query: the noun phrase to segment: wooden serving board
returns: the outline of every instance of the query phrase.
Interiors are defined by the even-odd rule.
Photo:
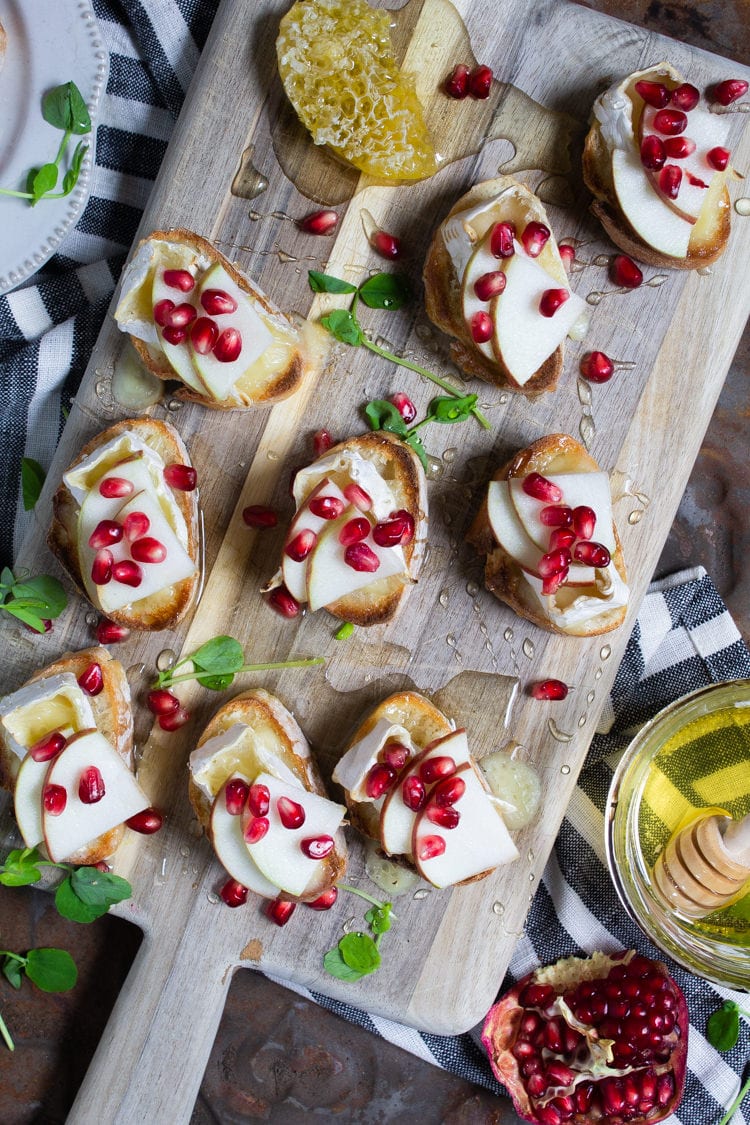
[[[335,642],[336,623],[324,612],[289,623],[271,613],[257,591],[276,566],[284,531],[252,533],[240,519],[244,505],[267,502],[291,515],[287,484],[291,467],[310,459],[310,434],[323,425],[339,438],[363,431],[361,408],[367,400],[405,389],[423,411],[435,391],[430,384],[359,349],[336,345],[324,373],[274,409],[224,414],[164,399],[150,411],[179,427],[198,470],[205,525],[205,586],[193,618],[176,632],[134,638],[113,651],[133,672],[141,782],[169,819],[154,838],[130,837],[117,855],[116,870],[133,882],[133,898],[117,910],[144,930],[144,940],[71,1115],[75,1122],[155,1120],[188,1120],[236,965],[258,968],[434,1033],[455,1033],[476,1024],[495,997],[528,909],[750,308],[745,266],[750,252],[750,221],[735,214],[730,248],[709,274],[646,271],[646,284],[638,291],[614,292],[604,262],[613,249],[590,217],[578,169],[582,130],[595,95],[613,78],[667,58],[698,86],[743,72],[743,68],[565,2],[458,2],[475,56],[513,85],[485,132],[514,137],[521,170],[541,151],[547,172],[532,169],[521,177],[564,203],[549,210],[557,236],[580,238],[574,288],[591,302],[591,326],[587,342],[568,345],[565,373],[557,392],[531,401],[473,382],[492,426],[429,427],[425,442],[437,465],[430,483],[430,552],[420,580],[396,623]],[[142,699],[161,650],[190,651],[220,631],[239,638],[254,661],[323,654],[326,668],[244,677],[235,687],[266,686],[293,708],[328,774],[362,709],[407,682],[432,695],[468,732],[477,754],[510,744],[541,773],[544,797],[539,817],[516,837],[521,859],[475,886],[399,898],[382,969],[352,986],[324,975],[321,959],[349,919],[361,917],[360,902],[343,895],[329,913],[298,911],[284,930],[272,925],[254,901],[235,911],[216,903],[223,874],[197,829],[187,801],[186,760],[199,732],[223,698],[188,684],[181,694],[194,720],[176,734],[153,729]],[[285,120],[273,42],[287,0],[224,0],[142,222],[141,236],[158,227],[187,226],[214,240],[286,308],[316,317],[328,306],[307,289],[308,267],[357,281],[383,264],[369,249],[362,227],[363,209],[404,241],[403,267],[415,280],[416,300],[402,313],[362,313],[365,326],[416,361],[454,379],[445,339],[426,321],[419,294],[421,262],[434,227],[459,195],[510,159],[512,146],[498,139],[419,185],[395,189],[357,182],[334,239],[306,237],[291,222],[315,208],[280,171],[270,140]],[[597,640],[553,637],[522,621],[482,589],[480,561],[462,540],[489,473],[513,452],[549,431],[584,436],[598,462],[612,474],[614,502],[633,594],[626,627]],[[82,443],[126,413],[109,389],[124,341],[110,317],[102,328],[19,561],[36,572],[56,570],[44,544],[53,488]],[[455,108],[430,92],[468,49],[467,33],[446,0],[411,0],[410,22],[398,25],[399,50],[418,75],[419,89],[444,116]],[[90,608],[73,593],[67,613],[45,639],[6,627],[0,662],[7,690],[65,650],[91,644]],[[579,356],[592,347],[635,365],[598,388],[577,379]],[[249,147],[253,164],[269,183],[252,203],[231,193],[230,186]],[[531,680],[556,675],[575,687],[564,703],[533,702],[523,689]],[[737,114],[731,139],[738,168],[750,165],[750,134]],[[361,845],[351,832],[349,882],[367,886]],[[569,172],[559,137],[575,121]],[[347,195],[332,165],[329,185]]]

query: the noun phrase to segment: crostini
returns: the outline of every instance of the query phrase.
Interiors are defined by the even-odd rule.
[[[200,584],[200,548],[196,474],[181,436],[167,423],[146,417],[119,422],[90,441],[65,473],[53,499],[53,520],[47,542],[59,561],[95,607],[115,623],[133,629],[156,630],[174,626],[190,608]]]
[[[420,875],[437,888],[477,881],[499,866],[519,857],[503,818],[501,802],[492,794],[482,773],[470,755],[466,729],[456,729],[446,716],[423,695],[405,690],[382,701],[359,726],[333,773],[333,780],[342,786],[353,824],[376,842],[386,854],[415,867]]]
[[[294,320],[277,308],[259,287],[203,237],[183,229],[156,231],[140,242],[123,275],[115,318],[122,331],[128,334],[145,367],[160,379],[182,381],[179,397],[221,410],[271,404],[291,395],[309,373],[319,370],[326,355],[326,334],[320,326],[302,319]]]
[[[427,503],[426,479],[417,455],[408,445],[387,431],[373,431],[336,445],[294,476],[293,491],[296,510],[286,537],[279,571],[266,589],[283,589],[296,605],[306,604],[310,610],[327,609],[333,616],[356,625],[369,626],[387,622],[396,615],[418,574],[426,544]]]
[[[43,845],[51,861],[91,865],[107,859],[115,852],[125,831],[125,822],[149,808],[149,801],[133,775],[133,733],[129,687],[123,667],[101,646],[66,655],[33,676],[22,687],[0,700],[0,785],[13,793],[16,822],[27,848]]]
[[[617,628],[625,618],[629,595],[626,572],[620,541],[613,519],[610,480],[580,443],[566,434],[548,435],[519,452],[494,474],[481,507],[466,537],[485,558],[485,583],[488,589],[517,613],[549,631],[574,636],[592,636]]]
[[[655,267],[694,269],[710,264],[724,252],[730,233],[730,202],[726,182],[733,174],[726,143],[731,117],[712,112],[706,97],[666,61],[618,81],[596,99],[593,109],[593,121],[584,145],[583,178],[596,199],[591,208],[614,243],[632,257]]]
[[[327,799],[306,739],[295,719],[277,697],[261,689],[244,693],[223,706],[208,724],[190,757],[189,797],[196,816],[212,842],[217,857],[235,882],[266,899],[312,902],[329,892],[346,868],[346,848],[341,827],[346,808]]]
[[[423,271],[426,313],[435,325],[454,338],[450,353],[458,366],[468,374],[525,395],[554,390],[563,368],[563,347],[565,338],[585,308],[583,300],[571,291],[565,268],[545,211],[539,199],[523,185],[507,175],[476,185],[455,204],[434,234]]]

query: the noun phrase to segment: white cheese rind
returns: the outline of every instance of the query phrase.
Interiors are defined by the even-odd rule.
[[[212,788],[208,780],[209,766],[218,755],[236,750],[239,758],[243,747],[247,747],[249,740],[252,745],[252,753],[258,765],[257,773],[264,771],[289,784],[300,785],[299,780],[279,757],[276,747],[263,742],[253,728],[243,723],[235,723],[231,727],[209,739],[191,753],[189,760],[189,768],[193,782],[209,801],[213,801],[220,786],[226,779],[222,778],[220,785]],[[231,776],[231,768],[227,776]]]
[[[397,506],[392,493],[386,481],[382,478],[374,464],[353,449],[344,449],[317,460],[310,465],[299,470],[295,475],[293,493],[296,507],[299,508],[315,487],[327,477],[342,488],[348,483],[354,483],[360,486],[372,499],[372,513],[378,521],[386,520]]]
[[[338,762],[333,772],[333,780],[342,786],[348,793],[352,800],[359,802],[372,800],[365,792],[364,783],[370,770],[377,763],[379,753],[388,742],[399,742],[409,748],[411,758],[415,752],[410,734],[406,728],[398,724],[393,724],[386,718],[381,718],[366,736],[354,744]]]
[[[58,729],[72,733],[82,730],[94,728],[96,724],[89,700],[78,684],[73,673],[65,672],[43,678],[25,686],[0,700],[0,723],[6,745],[22,760],[29,748],[46,734]],[[66,713],[64,726],[57,725],[53,711],[55,699],[65,700],[62,706]],[[44,717],[45,711],[50,714],[49,726]]]

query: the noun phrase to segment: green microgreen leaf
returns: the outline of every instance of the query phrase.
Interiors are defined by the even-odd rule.
[[[391,904],[386,902],[380,907],[372,907],[365,913],[365,918],[374,934],[382,934],[390,930],[391,926],[390,916],[391,914]]]
[[[46,575],[41,575],[14,582],[11,591],[14,599],[19,602],[28,604],[29,608],[38,608],[44,611],[44,617],[54,618],[60,615],[67,605],[67,597],[61,584],[56,578]],[[6,602],[2,608],[10,609],[10,603]]]
[[[49,90],[42,98],[41,109],[44,120],[63,133],[55,159],[31,168],[26,177],[25,192],[0,187],[0,194],[25,199],[33,207],[40,199],[59,199],[69,194],[78,182],[82,164],[88,146],[79,141],[74,152],[69,168],[63,176],[62,191],[53,191],[57,184],[62,161],[72,135],[82,136],[91,132],[92,125],[89,113],[82,95],[74,82],[69,82]]]
[[[340,294],[352,294],[357,292],[358,287],[342,279],[316,271],[310,270],[308,273],[308,278],[311,289],[315,292],[321,293]]]
[[[1,1015],[0,1016],[0,1035],[3,1039],[6,1045],[11,1052],[15,1050],[15,1046],[6,1024]]]
[[[707,1037],[710,1044],[720,1051],[728,1051],[736,1045],[739,1035],[739,1006],[731,1000],[726,1000],[719,1009],[713,1012],[707,1022]]]
[[[40,948],[30,950],[27,956],[25,969],[27,977],[33,981],[43,992],[62,992],[70,990],[77,982],[77,968],[70,954],[65,950],[53,948]]]
[[[411,289],[408,278],[404,275],[379,273],[368,278],[359,288],[359,295],[363,303],[370,308],[383,309],[394,311],[404,306],[411,299]]]
[[[70,81],[52,89],[45,94],[42,100],[42,114],[45,120],[54,127],[62,131],[79,135],[84,135],[91,131],[91,119],[85,102],[75,82]]]
[[[0,573],[0,586],[3,588],[10,588],[15,582],[15,578],[12,571],[8,567],[4,567]]]
[[[121,877],[110,872],[103,872],[94,867],[85,866],[75,869],[70,876],[72,889],[78,898],[88,906],[104,906],[106,910],[111,905],[128,899],[132,894],[132,888],[128,881]]]
[[[85,904],[78,896],[73,889],[70,876],[67,876],[58,886],[55,893],[55,905],[59,914],[68,920],[83,924],[91,923],[107,913],[108,907],[101,905],[94,906]]]
[[[24,962],[16,957],[5,955],[2,967],[2,973],[12,986],[16,989],[20,989],[24,970]]]
[[[460,398],[445,396],[440,396],[432,400],[428,408],[428,419],[443,424],[454,424],[468,420],[477,401],[477,397],[474,393]]]
[[[348,892],[367,901],[371,906],[364,915],[374,937],[362,932],[347,933],[323,958],[324,968],[333,976],[343,980],[354,981],[377,970],[381,963],[381,956],[379,946],[382,935],[391,928],[391,920],[395,920],[390,901],[384,903],[359,888],[344,884],[338,884],[339,890]]]
[[[41,166],[36,172],[31,183],[32,205],[39,201],[43,196],[52,191],[56,185],[58,176],[58,166],[54,163],[48,163]]]
[[[344,622],[334,634],[334,639],[338,641],[349,639],[353,634],[355,630],[354,624],[350,622]]]
[[[728,1109],[726,1113],[717,1124],[719,1125],[728,1125],[732,1118],[744,1099],[746,1095],[750,1090],[750,1077],[749,1075],[741,1087],[735,1099]]]
[[[346,963],[338,946],[330,950],[324,955],[323,964],[326,971],[335,978],[351,982],[355,982],[361,979],[363,974],[353,969]]]
[[[410,432],[406,439],[407,442],[417,454],[426,472],[429,468],[429,460],[420,435],[414,432]]]
[[[39,498],[46,476],[45,471],[39,462],[32,458],[23,457],[21,464],[22,497],[24,510],[29,511],[33,510]]]
[[[7,886],[20,886],[33,884],[41,879],[41,872],[38,865],[40,858],[37,848],[12,850],[0,868],[0,884]]]
[[[79,178],[84,157],[88,151],[89,146],[83,142],[79,142],[74,152],[70,167],[65,174],[63,178],[61,195],[65,196],[71,193],[77,183]]]
[[[159,672],[153,684],[153,688],[169,688],[178,683],[195,679],[203,686],[211,690],[220,691],[230,686],[238,673],[307,667],[324,663],[324,657],[314,657],[280,662],[244,663],[243,647],[234,638],[223,635],[212,639],[201,646],[193,653],[185,657],[172,667]],[[187,672],[179,672],[191,662],[194,670]]]
[[[336,309],[320,319],[321,323],[338,341],[355,346],[367,343],[366,339],[353,313],[349,310]]]
[[[192,655],[191,659],[194,666],[198,667],[203,671],[218,674],[223,674],[238,671],[244,660],[244,655],[242,647],[239,642],[230,636],[221,635],[213,638],[199,647]]]
[[[381,963],[381,956],[373,939],[367,934],[360,932],[353,932],[345,935],[337,945],[343,959],[348,966],[362,975],[367,975],[377,970]]]
[[[385,430],[406,438],[408,434],[408,428],[398,408],[392,402],[377,399],[368,403],[364,409],[372,430]]]

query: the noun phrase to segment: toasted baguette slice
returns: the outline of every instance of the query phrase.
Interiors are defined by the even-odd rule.
[[[144,630],[158,630],[174,626],[188,611],[200,586],[200,564],[199,517],[197,492],[169,488],[165,481],[165,486],[182,514],[187,532],[187,542],[182,545],[195,565],[194,574],[146,598],[138,599],[136,587],[132,603],[119,610],[107,612],[108,618],[128,628]],[[155,452],[165,464],[191,464],[188,451],[177,431],[167,423],[147,416],[117,423],[88,442],[67,471],[71,471],[92,453],[120,435],[131,433]],[[82,575],[78,531],[80,506],[63,481],[53,497],[53,520],[47,539],[48,545],[81,591],[97,608],[101,610],[88,591]]]
[[[529,222],[541,223],[552,230],[542,203],[530,190],[509,176],[502,176],[476,185],[456,202],[433,236],[423,270],[426,313],[436,326],[454,338],[450,353],[457,365],[466,373],[520,394],[531,395],[554,390],[563,369],[563,342],[541,358],[535,371],[518,372],[518,379],[506,364],[498,337],[480,346],[474,341],[466,315],[467,309],[486,312],[496,322],[504,293],[489,301],[480,301],[472,297],[470,306],[464,302],[464,289],[473,294],[473,283],[482,273],[503,270],[505,262],[486,253],[481,256],[481,264],[472,262],[472,254],[486,243],[495,224],[505,221],[513,224],[518,240]],[[570,290],[568,278],[554,237],[551,233],[548,241],[534,261],[550,276],[549,286]],[[536,323],[543,328],[545,318],[540,315],[529,323],[518,323],[518,331],[528,336],[534,336]],[[559,310],[556,316],[580,312],[580,299],[574,295],[565,312]],[[504,325],[503,338],[508,339]]]
[[[181,379],[183,385],[176,396],[211,408],[225,410],[267,405],[281,400],[293,394],[307,375],[321,369],[327,351],[327,334],[320,326],[299,318],[297,322],[281,311],[256,284],[203,237],[184,228],[153,232],[139,244],[123,275],[115,318],[121,330],[128,334],[143,363],[151,373],[163,380]],[[170,290],[175,304],[193,304],[198,318],[207,315],[197,295],[200,281],[208,269],[220,264],[232,280],[248,298],[253,309],[260,318],[272,342],[246,369],[239,368],[237,380],[222,394],[213,394],[191,362],[187,343],[183,371],[189,383],[169,360],[153,317],[153,288],[155,272],[161,267],[185,270],[197,276],[194,291]],[[220,329],[233,326],[231,316],[225,315],[216,322]],[[242,341],[246,352],[251,342]]]
[[[594,612],[587,619],[560,627],[546,611],[526,579],[525,572],[515,559],[498,543],[489,519],[488,500],[486,495],[467,535],[467,540],[482,554],[486,555],[485,582],[487,588],[516,612],[547,631],[573,636],[592,636],[613,630],[621,625],[627,612],[626,604],[607,609],[605,600],[601,612]],[[567,434],[553,434],[540,439],[517,454],[494,474],[492,480],[505,481],[538,473],[543,476],[554,474],[598,472],[599,466],[580,443]],[[626,570],[618,533],[613,521],[612,527],[615,549],[611,556],[611,563],[622,583],[626,583]]]
[[[97,695],[87,696],[96,724],[96,728],[110,743],[131,771],[133,767],[133,726],[130,691],[124,668],[118,661],[112,658],[106,648],[98,646],[77,652],[65,654],[52,664],[35,673],[20,687],[25,687],[64,673],[70,673],[77,679],[94,662],[101,667],[103,686]],[[116,851],[124,834],[124,825],[119,825],[94,840],[86,847],[70,857],[69,863],[92,865],[109,858]],[[5,727],[0,722],[0,786],[13,793],[21,761],[10,745]],[[0,717],[9,710],[5,705],[10,697],[0,701]]]
[[[725,181],[736,175],[730,165],[723,171],[712,172],[700,149],[695,152],[693,173],[700,179],[710,179],[707,190],[697,189],[705,198],[696,219],[677,214],[682,192],[689,188],[685,159],[675,162],[684,171],[676,200],[672,203],[655,187],[656,175],[650,177],[641,164],[639,139],[644,114],[649,108],[635,88],[639,81],[662,85],[671,91],[684,83],[684,77],[669,64],[665,62],[618,81],[595,101],[592,123],[585,142],[583,157],[583,179],[595,198],[590,208],[615,245],[634,258],[653,267],[688,270],[707,266],[718,259],[726,247],[730,233],[730,200]],[[709,114],[703,96],[696,107],[687,113],[688,121],[684,136],[690,140],[690,112],[699,112],[705,121],[715,121],[718,133],[713,142],[709,141],[703,147],[724,146],[727,118]],[[650,125],[642,131],[644,136],[656,135]],[[630,167],[631,173],[626,180],[623,176],[623,169]],[[655,216],[651,222],[645,223],[646,213]]]
[[[280,776],[289,770],[300,786],[312,793],[326,798],[324,785],[306,738],[293,715],[277,697],[262,689],[255,689],[239,695],[219,709],[201,735],[190,760],[189,798],[197,819],[209,836],[213,802],[225,782],[235,773],[243,774],[251,783],[260,772],[273,772],[273,767],[268,765],[269,759],[278,759]],[[347,852],[343,833],[340,829],[335,836],[335,849],[321,862],[319,875],[313,887],[309,885],[299,901],[312,901],[330,889],[343,874],[346,866]],[[213,754],[206,763],[200,761],[200,749],[210,740],[228,731],[238,724],[248,727],[248,732],[239,745],[226,752]],[[284,899],[296,900],[294,895],[280,894]]]

